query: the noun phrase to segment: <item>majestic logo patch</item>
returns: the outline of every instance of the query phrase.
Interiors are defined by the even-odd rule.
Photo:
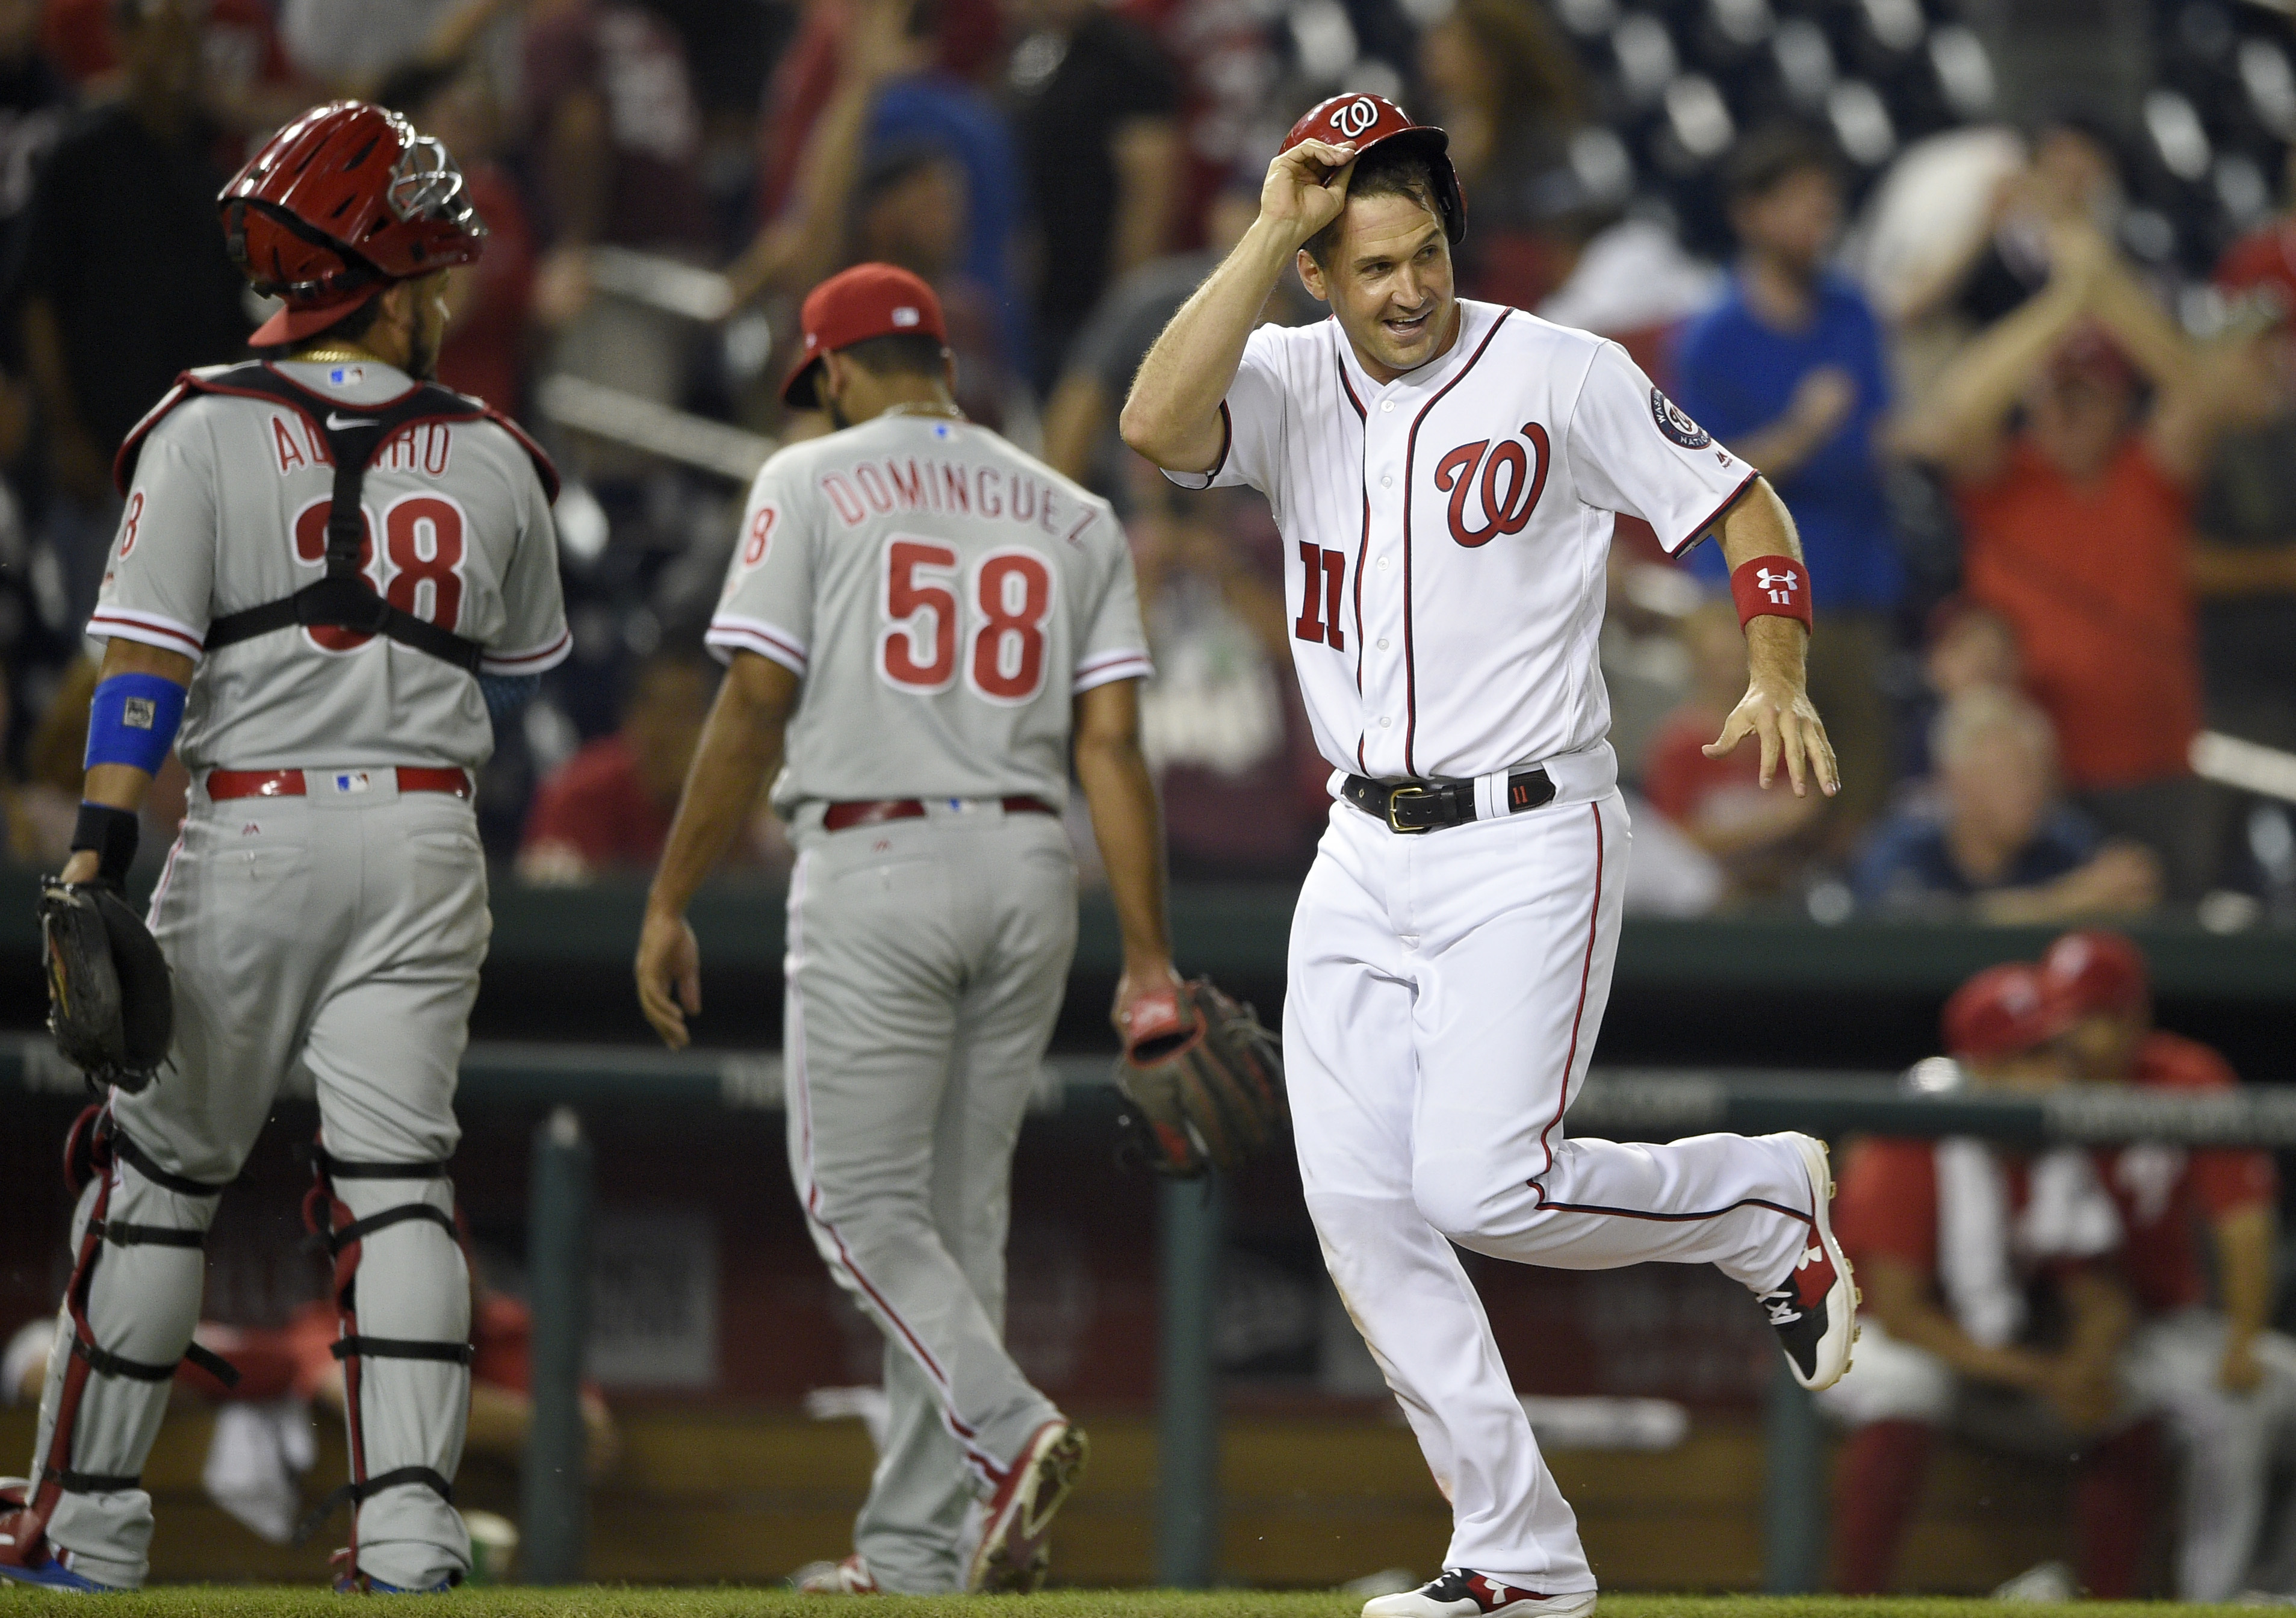
[[[1653,419],[1660,431],[1670,441],[1685,449],[1694,450],[1702,449],[1712,444],[1711,437],[1658,389],[1653,387],[1651,393],[1651,403]]]

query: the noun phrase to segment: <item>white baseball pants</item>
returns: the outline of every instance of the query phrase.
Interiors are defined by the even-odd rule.
[[[152,908],[153,930],[174,973],[176,1031],[171,1064],[139,1095],[114,1095],[111,1110],[124,1135],[164,1173],[219,1187],[234,1179],[272,1110],[280,1085],[299,1058],[315,1078],[324,1147],[336,1158],[361,1163],[422,1165],[449,1158],[460,1138],[451,1104],[490,928],[483,856],[471,805],[444,793],[398,793],[390,770],[375,769],[357,792],[332,790],[329,772],[308,771],[308,796],[210,801],[198,791]],[[373,1230],[360,1244],[356,1273],[357,1328],[363,1338],[468,1344],[470,1298],[464,1256],[446,1227],[454,1202],[449,1180],[426,1178],[339,1178],[334,1193],[353,1219],[421,1202],[443,1217],[403,1220]],[[171,1363],[190,1341],[201,1303],[205,1261],[196,1245],[104,1242],[92,1268],[86,1311],[99,1347],[133,1360]],[[464,1439],[468,1365],[434,1359],[365,1358],[353,1409],[368,1477],[420,1465],[452,1479]],[[359,1569],[394,1586],[426,1587],[469,1570],[468,1535],[455,1509],[430,1488],[406,1483],[378,1491],[357,1509]],[[139,1486],[62,1493],[46,1532],[76,1570],[100,1582],[133,1588],[144,1580],[152,1522],[150,1495]],[[70,1466],[80,1474],[129,1477],[139,1473],[164,1415],[170,1383],[96,1372],[87,1376],[70,1432]],[[203,1233],[215,1215],[217,1198],[179,1194],[124,1159],[114,1164],[107,1221]],[[69,1367],[69,1325],[50,1359],[36,1458],[47,1456]],[[71,1230],[77,1253],[101,1187],[90,1184]]]
[[[1595,1589],[1570,1511],[1544,1464],[1479,1300],[1451,1244],[1496,1257],[1570,1269],[1609,1269],[1649,1261],[1713,1263],[1754,1291],[1787,1278],[1808,1238],[1815,1193],[1795,1150],[1784,1141],[1713,1134],[1660,1146],[1567,1139],[1561,1118],[1587,1072],[1612,973],[1630,830],[1621,798],[1613,788],[1524,813],[1418,835],[1400,835],[1345,802],[1337,803],[1300,899],[1291,940],[1283,1050],[1303,1187],[1332,1277],[1409,1420],[1456,1518],[1446,1565],[1471,1568],[1545,1595]]]

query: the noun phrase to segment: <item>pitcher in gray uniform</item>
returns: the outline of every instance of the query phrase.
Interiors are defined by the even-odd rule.
[[[1050,1518],[1082,1472],[1086,1437],[1024,1376],[1002,1343],[1010,1160],[1061,999],[1076,934],[1075,869],[1062,824],[1071,751],[1108,872],[1126,950],[1116,1013],[1170,983],[1158,807],[1137,743],[1136,683],[1151,672],[1127,543],[1108,505],[960,415],[938,300],[922,280],[888,265],[861,265],[816,287],[802,308],[805,349],[784,398],[825,409],[840,431],[777,455],[758,475],[708,643],[730,662],[656,877],[636,970],[645,1014],[674,1047],[700,1006],[698,947],[682,913],[774,770],[774,807],[791,823],[799,854],[788,899],[785,1045],[791,1173],[816,1245],[839,1282],[885,1334],[890,1433],[848,1557],[800,1575],[800,1587],[824,1592],[1032,1589],[1043,1581]],[[967,1532],[974,1499],[985,1500],[977,1541]]]
[[[320,1105],[319,1182],[306,1210],[334,1253],[352,1466],[353,1543],[339,1560],[343,1584],[376,1590],[445,1589],[470,1567],[469,1540],[450,1499],[469,1397],[469,1283],[446,1164],[459,1139],[451,1102],[491,923],[471,792],[494,743],[489,702],[514,700],[567,651],[545,460],[521,431],[479,403],[428,384],[445,324],[445,267],[475,259],[484,233],[445,151],[379,108],[339,103],[288,125],[223,194],[225,225],[240,263],[285,306],[253,339],[275,359],[187,374],[129,439],[119,467],[127,505],[89,633],[109,643],[91,715],[90,769],[70,880],[117,877],[132,854],[134,812],[173,738],[193,784],[187,817],[152,904],[152,924],[176,979],[173,1065],[82,1118],[70,1154],[86,1180],[72,1235],[77,1261],[49,1367],[29,1499],[0,1529],[0,1575],[74,1588],[135,1588],[146,1576],[152,1502],[137,1479],[200,1310],[204,1233],[294,1064],[308,1066]]]

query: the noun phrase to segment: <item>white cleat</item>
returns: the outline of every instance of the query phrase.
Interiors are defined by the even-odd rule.
[[[824,1560],[805,1565],[791,1576],[790,1584],[796,1592],[810,1595],[875,1595],[881,1591],[861,1555],[857,1552],[838,1562]]]
[[[1518,1618],[1585,1618],[1595,1611],[1598,1592],[1591,1590],[1554,1594],[1541,1593],[1465,1569],[1447,1569],[1435,1580],[1417,1589],[1376,1597],[1363,1606],[1363,1618],[1472,1618],[1503,1610],[1518,1613]]]
[[[1816,1392],[1830,1387],[1849,1369],[1858,1331],[1857,1307],[1860,1301],[1849,1263],[1832,1229],[1829,1208],[1834,1191],[1825,1145],[1807,1134],[1788,1132],[1769,1138],[1790,1145],[1800,1154],[1812,1191],[1815,1220],[1810,1236],[1792,1271],[1774,1288],[1758,1295],[1777,1333],[1794,1376],[1802,1387]]]

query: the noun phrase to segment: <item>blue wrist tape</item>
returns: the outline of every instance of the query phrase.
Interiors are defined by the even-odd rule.
[[[182,718],[187,694],[184,687],[163,677],[145,672],[111,676],[97,684],[91,703],[85,766],[91,768],[102,764],[126,765],[155,776],[168,755]]]

